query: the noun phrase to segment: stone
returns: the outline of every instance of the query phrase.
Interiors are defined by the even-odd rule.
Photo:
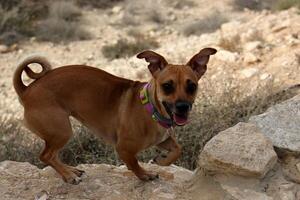
[[[262,80],[271,79],[272,77],[273,76],[267,73],[264,73],[259,76],[260,80]]]
[[[221,173],[227,173],[249,177],[254,177],[261,178],[273,167],[277,160],[277,156],[273,148],[271,141],[265,137],[255,125],[244,123],[240,123],[233,127],[221,132],[210,140],[205,146],[200,155],[199,161],[199,165],[207,171],[214,174]]]
[[[271,107],[264,113],[260,115],[254,116],[250,118],[249,122],[254,124],[259,127],[262,133],[271,140],[274,146],[280,149],[300,153],[300,95],[295,96],[295,97],[284,102]]]
[[[241,70],[240,73],[241,74],[243,78],[249,78],[256,74],[258,71],[258,69],[256,68],[248,68]]]
[[[116,14],[120,13],[120,12],[122,9],[122,7],[120,6],[114,6],[112,9],[112,13]]]
[[[281,200],[298,200],[295,197],[296,192],[297,192],[295,187],[297,186],[293,183],[286,183],[284,184],[283,184],[279,186],[279,191],[278,189],[277,194],[280,199]]]
[[[244,62],[248,64],[251,64],[259,61],[259,59],[255,54],[248,52],[244,54]]]
[[[219,50],[216,55],[215,58],[223,61],[230,62],[236,62],[238,59],[238,53],[234,53],[229,51],[223,50]]]
[[[262,42],[260,41],[253,41],[245,43],[243,47],[244,51],[250,52],[260,48],[262,48]]]
[[[9,48],[5,45],[0,45],[0,53],[5,53],[9,51]]]
[[[235,200],[273,200],[273,198],[263,193],[254,191],[252,190],[246,189],[242,189],[237,187],[223,186],[223,187],[234,199]]]

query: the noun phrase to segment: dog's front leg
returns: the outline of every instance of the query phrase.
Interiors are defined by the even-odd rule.
[[[171,136],[161,143],[160,143],[156,146],[169,152],[168,153],[166,156],[158,156],[153,160],[154,162],[155,163],[162,166],[167,166],[171,164],[177,160],[181,154],[181,146],[178,144],[173,136]]]
[[[118,145],[116,149],[119,155],[120,159],[124,161],[128,169],[132,171],[138,178],[144,181],[153,180],[158,178],[159,177],[158,174],[152,173],[145,170],[140,166],[137,159],[136,158],[136,153],[138,152],[131,151],[123,147],[125,147],[126,146]],[[127,147],[128,149],[128,146]]]

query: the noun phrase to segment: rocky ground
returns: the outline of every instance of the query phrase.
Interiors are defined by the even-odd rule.
[[[45,55],[55,67],[71,64],[84,64],[100,68],[119,76],[141,80],[148,80],[150,76],[145,63],[134,56],[109,60],[100,52],[104,45],[117,43],[119,39],[133,40],[137,33],[156,40],[160,47],[153,49],[164,56],[171,63],[184,63],[201,48],[209,46],[217,49],[218,53],[212,57],[206,74],[199,82],[200,88],[199,95],[195,104],[195,116],[192,123],[182,131],[188,133],[198,131],[207,124],[200,124],[196,117],[203,116],[203,111],[197,108],[203,104],[223,106],[228,104],[227,98],[239,104],[246,99],[262,96],[261,101],[267,99],[268,94],[295,88],[294,94],[299,94],[300,66],[300,12],[294,8],[284,11],[236,11],[231,7],[232,0],[218,1],[213,4],[208,4],[203,0],[182,4],[178,1],[158,1],[154,4],[149,1],[141,3],[121,3],[105,10],[99,9],[85,9],[83,15],[86,27],[93,36],[90,40],[61,43],[41,42],[34,38],[12,46],[6,46],[0,43],[0,127],[5,127],[6,133],[0,134],[0,153],[7,152],[7,146],[2,145],[14,136],[11,122],[19,124],[22,118],[22,108],[12,87],[11,80],[16,66],[22,58],[36,53]],[[79,186],[66,185],[48,168],[41,170],[29,164],[6,161],[0,163],[0,193],[4,199],[100,199],[198,199],[201,195],[202,199],[249,199],[300,200],[299,155],[300,112],[299,95],[293,99],[273,107],[262,115],[254,116],[246,123],[241,123],[220,133],[204,146],[205,142],[214,135],[200,135],[203,149],[198,162],[200,166],[194,172],[175,166],[164,168],[145,164],[150,168],[161,172],[161,180],[142,184],[123,167],[115,167],[107,165],[80,165],[87,171],[87,175]],[[215,13],[213,20],[218,16],[220,20],[227,21],[214,31],[204,30],[200,25],[209,20],[208,16]],[[206,113],[208,120],[214,118],[213,113],[221,120],[224,110],[213,111]],[[37,140],[35,136],[23,130],[22,142]],[[260,102],[254,101],[251,109],[259,108]],[[197,154],[192,149],[187,154]],[[28,154],[28,159],[37,155]],[[24,76],[25,82],[30,81]],[[210,102],[203,102],[204,98]],[[224,127],[220,120],[220,127]],[[190,137],[189,133],[185,137]]]

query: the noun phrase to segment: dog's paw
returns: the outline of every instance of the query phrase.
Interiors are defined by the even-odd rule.
[[[161,160],[162,162],[167,156],[163,154],[161,154],[157,156],[148,162],[151,164],[156,164],[160,165],[161,164]]]
[[[72,171],[74,173],[79,177],[83,177],[81,176],[86,173],[85,172],[84,170],[80,170],[76,168],[73,168]]]
[[[83,180],[79,177],[74,177],[76,178],[69,178],[65,180],[65,182],[70,184],[77,185]]]

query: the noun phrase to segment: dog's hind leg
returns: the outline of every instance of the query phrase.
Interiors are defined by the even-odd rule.
[[[45,141],[45,147],[40,156],[40,160],[49,165],[53,167],[62,177],[65,182],[73,184],[77,184],[82,180],[78,177],[82,175],[83,171],[67,165],[62,163],[58,158],[58,154],[61,149],[68,141],[72,135],[72,130],[68,114],[63,110],[58,107],[48,108],[47,109],[43,108],[39,109],[35,109],[25,110],[25,120],[29,129],[30,129]]]

